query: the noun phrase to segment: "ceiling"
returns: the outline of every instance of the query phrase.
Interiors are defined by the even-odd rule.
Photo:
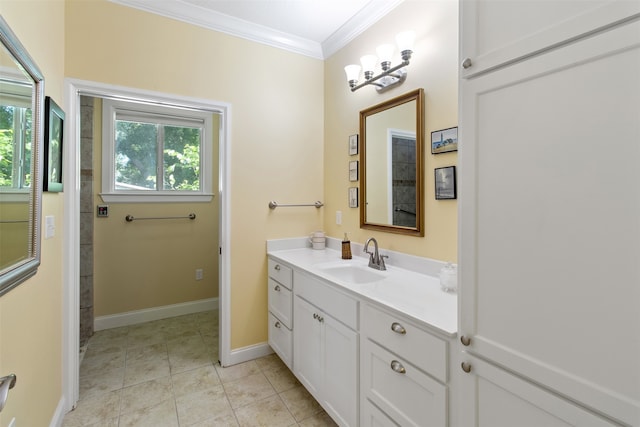
[[[211,29],[301,54],[321,59],[327,58],[340,49],[365,30],[400,4],[404,0],[109,0],[115,3],[136,8]]]

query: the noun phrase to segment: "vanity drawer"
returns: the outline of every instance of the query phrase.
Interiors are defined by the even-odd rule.
[[[289,267],[272,259],[268,259],[268,275],[275,280],[286,287],[291,290],[292,288],[292,269]]]
[[[365,398],[361,414],[360,425],[363,427],[397,427],[397,424],[394,422],[385,414],[378,408],[369,400]]]
[[[268,303],[269,311],[291,330],[292,327],[292,292],[278,282],[269,277],[268,282]]]
[[[434,380],[410,363],[371,341],[366,339],[363,341],[361,361],[362,365],[361,381],[364,398],[370,400],[392,419],[403,426],[447,426],[447,387]]]
[[[292,331],[288,328],[271,313],[269,313],[269,325],[268,329],[269,339],[269,344],[276,353],[289,368],[292,369],[292,340],[293,336]]]
[[[442,382],[447,383],[447,342],[419,328],[407,320],[398,316],[393,315],[367,304],[362,305],[361,334],[387,348],[392,350],[397,354]]]
[[[358,311],[358,301],[333,288],[332,286],[313,278],[295,271],[294,273],[295,289],[295,294],[300,296],[323,311],[346,325],[352,329],[357,331]]]

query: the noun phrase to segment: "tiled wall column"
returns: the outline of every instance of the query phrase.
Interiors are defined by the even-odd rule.
[[[94,97],[81,96],[81,183],[80,206],[80,347],[84,346],[94,333],[93,288],[93,222],[94,218],[93,207],[93,111]]]

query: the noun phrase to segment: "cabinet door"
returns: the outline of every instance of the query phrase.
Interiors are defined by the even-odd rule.
[[[358,334],[330,316],[323,313],[321,319],[321,323],[324,329],[324,341],[323,346],[325,379],[323,392],[326,411],[341,425],[357,427],[358,423]]]
[[[625,424],[640,425],[640,293],[640,190],[640,130],[638,110],[640,103],[640,22],[635,20],[574,44],[478,77],[461,81],[460,138],[464,143],[459,152],[460,284],[461,334],[472,338],[468,352],[479,354]]]
[[[499,368],[467,354],[464,358],[471,367],[471,371],[464,374],[461,382],[464,392],[461,401],[461,425],[477,427],[567,427],[571,426],[590,427],[612,426],[616,425],[568,401],[511,374]]]
[[[323,338],[321,325],[317,318],[321,311],[301,298],[296,296],[294,299],[294,321],[296,326],[293,331],[294,337],[294,350],[293,354],[294,362],[294,371],[299,380],[316,399],[320,399],[320,391],[323,378],[322,352],[323,348],[322,344]]]
[[[464,66],[461,72],[462,77],[470,77],[477,74],[569,42],[615,23],[620,22],[640,13],[640,2],[634,1],[606,0],[578,1],[523,1],[469,0],[460,2],[461,26],[461,64],[468,58],[471,66]]]

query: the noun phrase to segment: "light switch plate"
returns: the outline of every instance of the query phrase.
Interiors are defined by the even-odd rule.
[[[51,215],[45,217],[45,239],[49,239],[55,236],[55,217]]]

